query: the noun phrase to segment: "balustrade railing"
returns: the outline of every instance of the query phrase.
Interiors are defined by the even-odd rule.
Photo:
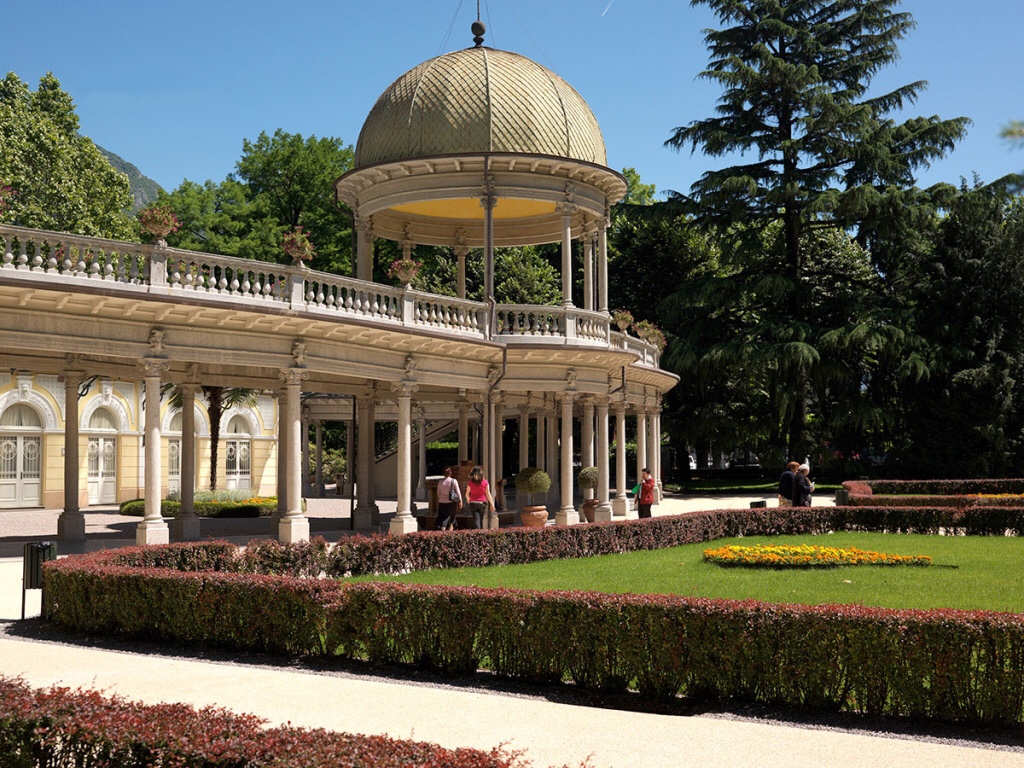
[[[161,246],[125,242],[0,224],[0,281],[7,270],[60,280],[65,290],[67,279],[119,284],[133,291],[146,290],[173,295],[179,292],[218,298],[228,297],[255,303],[286,303],[292,310],[351,316],[485,337],[489,336],[490,313],[486,304],[321,273],[299,266],[289,266]],[[658,366],[659,353],[651,343],[611,330],[607,314],[571,307],[523,305],[497,305],[493,312],[493,334],[509,342],[578,343],[603,344],[628,350],[645,365]]]

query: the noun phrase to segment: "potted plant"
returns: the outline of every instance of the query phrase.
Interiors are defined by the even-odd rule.
[[[545,505],[533,505],[533,493],[545,493],[550,489],[551,479],[547,472],[536,467],[527,467],[517,474],[514,481],[517,493],[527,494],[527,505],[521,505],[520,512],[520,518],[522,525],[530,527],[541,527],[545,525],[548,517],[548,513]]]
[[[406,287],[410,284],[415,277],[422,266],[421,262],[403,257],[392,261],[389,267],[388,272],[389,277],[397,279]]]
[[[578,485],[582,491],[593,490],[597,488],[599,476],[598,469],[596,466],[583,467],[578,474]],[[586,498],[583,503],[582,508],[583,513],[587,522],[594,522],[594,514],[599,501],[596,497],[590,498]]]
[[[294,265],[301,265],[306,261],[312,259],[315,254],[315,248],[302,226],[297,226],[283,235],[282,245],[285,252],[292,260]]]
[[[617,309],[612,312],[612,321],[619,329],[623,334],[630,326],[634,321],[633,315],[627,310],[621,309]]]
[[[643,340],[654,346],[658,349],[659,353],[663,351],[666,345],[666,338],[663,332],[659,328],[649,321],[644,320],[636,323],[634,326],[638,336]]]
[[[179,222],[176,216],[169,208],[162,206],[152,206],[143,210],[137,215],[143,229],[159,241],[163,240],[166,235],[178,230]]]

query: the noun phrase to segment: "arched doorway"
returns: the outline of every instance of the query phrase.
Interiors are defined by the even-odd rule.
[[[88,500],[90,505],[117,503],[117,419],[107,408],[98,408],[91,416],[89,422],[90,433],[88,447]]]
[[[235,415],[229,422],[226,432],[228,436],[226,440],[226,456],[225,487],[230,490],[251,488],[251,429],[246,419],[239,415]]]
[[[0,413],[0,508],[42,506],[42,423],[36,411],[26,404],[15,404]]]

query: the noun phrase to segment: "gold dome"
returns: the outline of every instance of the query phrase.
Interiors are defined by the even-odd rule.
[[[356,146],[354,168],[416,158],[484,153],[507,153],[561,157],[606,166],[606,151],[600,128],[587,103],[564,79],[524,56],[483,46],[451,52],[422,63],[397,79],[378,99],[363,126]]]

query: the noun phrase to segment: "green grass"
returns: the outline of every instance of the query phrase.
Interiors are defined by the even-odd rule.
[[[853,533],[838,533],[825,536],[788,536],[727,539],[660,550],[500,567],[448,569],[414,573],[385,580],[415,583],[537,589],[585,590],[618,593],[663,593],[687,596],[761,600],[779,603],[847,603],[894,608],[950,608],[1024,612],[1024,541],[1014,537],[955,537]],[[739,543],[811,544],[854,547],[897,554],[932,556],[934,565],[930,567],[882,567],[860,566],[820,570],[772,570],[723,567],[703,562],[703,549]]]

